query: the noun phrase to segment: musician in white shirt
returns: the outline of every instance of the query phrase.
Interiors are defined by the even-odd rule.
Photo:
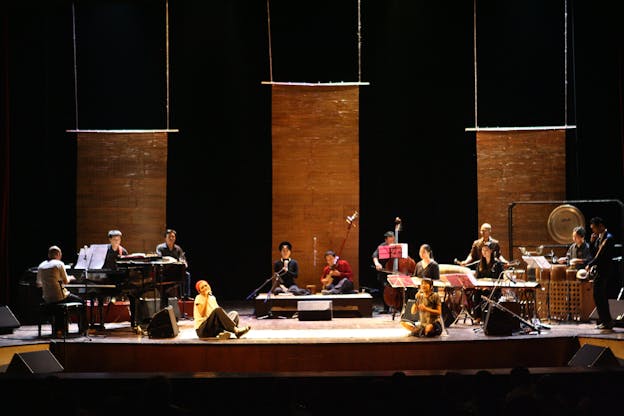
[[[42,289],[42,295],[43,299],[46,304],[53,304],[75,302],[84,303],[83,299],[76,295],[71,293],[63,286],[76,278],[73,276],[68,276],[65,268],[65,264],[61,261],[62,255],[61,249],[58,246],[54,245],[48,248],[48,259],[39,264],[37,272],[36,285]],[[86,329],[86,311],[83,306],[79,324],[79,333],[85,333]],[[59,313],[60,316],[55,317],[56,322],[63,322],[63,315]]]

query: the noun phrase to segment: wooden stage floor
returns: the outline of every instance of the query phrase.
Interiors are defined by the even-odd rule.
[[[204,414],[210,412],[228,412],[241,407],[275,415],[323,415],[331,412],[367,414],[387,411],[389,404],[395,412],[414,411],[413,400],[405,399],[418,391],[426,391],[430,400],[418,405],[421,411],[465,414],[468,406],[488,406],[483,414],[603,414],[614,404],[603,399],[603,394],[615,400],[624,381],[624,328],[604,334],[591,323],[544,322],[550,328],[504,336],[485,335],[482,326],[460,322],[452,324],[442,336],[432,339],[411,337],[400,325],[400,317],[375,312],[368,318],[335,317],[329,321],[300,321],[296,318],[276,319],[256,319],[252,302],[223,303],[225,310],[239,310],[242,325],[251,325],[252,330],[238,340],[197,339],[191,319],[181,318],[177,323],[180,332],[175,338],[155,339],[134,333],[127,321],[106,323],[106,329],[81,337],[72,335],[65,340],[37,336],[37,326],[23,325],[10,334],[0,335],[0,401],[17,405],[28,414],[49,411],[48,403],[32,397],[55,397],[81,414],[133,414],[159,412],[152,405],[162,403],[164,397],[188,410],[185,414]],[[513,370],[525,368],[533,386],[557,386],[558,408],[551,409],[552,395],[544,402],[534,396],[522,398],[520,405],[509,400],[507,395],[518,381]],[[10,361],[31,351],[50,359],[57,358],[60,368],[54,375],[5,372]],[[586,343],[612,352],[618,362],[608,367],[588,365],[572,366],[567,363],[582,351]],[[158,414],[181,414],[168,411]],[[51,332],[48,324],[43,333]]]
[[[104,330],[92,331],[84,338],[71,333],[67,340],[50,338],[50,325],[44,325],[42,338],[37,337],[37,327],[28,325],[17,328],[12,334],[0,335],[0,371],[6,368],[14,352],[26,348],[49,348],[59,360],[66,372],[217,372],[232,373],[367,371],[435,371],[489,369],[508,369],[520,366],[532,368],[547,367],[565,367],[577,351],[586,343],[609,348],[618,359],[624,359],[624,328],[616,328],[611,334],[597,330],[594,323],[542,322],[539,333],[521,323],[521,330],[509,336],[486,335],[482,325],[460,320],[446,328],[446,332],[436,338],[421,338],[410,336],[400,324],[400,317],[378,313],[379,304],[371,317],[335,317],[327,321],[301,321],[296,318],[256,319],[252,302],[227,302],[222,305],[228,311],[234,309],[240,312],[241,326],[250,325],[252,330],[239,339],[220,340],[196,338],[192,319],[183,317],[176,322],[180,333],[173,338],[155,339],[134,332],[128,322],[108,322]],[[78,330],[75,323],[69,332]]]

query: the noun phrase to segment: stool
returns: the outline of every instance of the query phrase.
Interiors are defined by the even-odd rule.
[[[40,316],[38,320],[38,336],[41,337],[41,328],[43,323],[47,322],[51,323],[52,329],[52,337],[58,337],[58,335],[62,334],[63,339],[66,339],[69,331],[69,324],[71,315],[76,316],[79,322],[83,313],[84,305],[78,302],[58,303],[49,303],[41,302],[39,308]],[[62,316],[62,322],[57,322],[56,316]]]

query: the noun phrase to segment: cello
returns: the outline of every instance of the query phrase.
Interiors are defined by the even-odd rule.
[[[406,258],[395,258],[390,261],[386,262],[385,268],[387,272],[394,274],[413,275],[416,267],[416,262],[409,256]],[[389,285],[384,285],[384,302],[393,309],[393,320],[396,311],[398,311],[402,309],[404,302],[404,291],[399,288],[394,288]],[[394,235],[395,233],[395,243],[398,244],[399,240],[399,232],[401,228],[401,219],[396,216],[395,221]]]

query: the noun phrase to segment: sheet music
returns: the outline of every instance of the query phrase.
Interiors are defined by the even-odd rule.
[[[106,254],[108,250],[108,244],[92,244],[86,249],[81,247],[76,264],[75,269],[102,269],[106,258]]]
[[[543,256],[522,256],[523,260],[526,262],[529,267],[545,269],[550,269],[551,265],[549,261]]]

